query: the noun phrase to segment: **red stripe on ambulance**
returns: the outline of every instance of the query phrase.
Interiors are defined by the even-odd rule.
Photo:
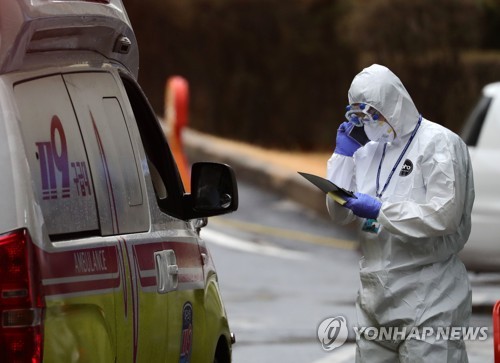
[[[186,283],[203,281],[203,274],[201,257],[198,245],[193,243],[181,242],[159,242],[142,245],[140,244],[134,245],[134,252],[137,259],[140,275],[140,282],[142,287],[149,287],[157,285],[156,275],[154,273],[156,269],[154,258],[154,252],[165,250],[174,250],[179,270],[179,283]]]
[[[121,285],[126,293],[126,290],[123,267],[123,248],[126,243],[118,241],[116,245],[57,252],[49,252],[38,249],[38,253],[42,266],[47,267],[42,270],[42,279],[46,296],[65,294],[96,292],[103,290],[118,289]],[[202,263],[198,245],[193,243],[185,242],[155,242],[157,243],[136,244],[131,246],[134,258],[128,263],[135,263],[141,287],[157,287],[156,267],[154,257],[154,252],[165,250],[174,250],[179,268],[179,283],[190,283],[203,281]],[[124,243],[123,247],[118,244]]]
[[[118,256],[116,246],[105,246],[101,247],[69,251],[57,252],[52,253],[38,249],[38,253],[41,265],[47,267],[42,269],[42,282],[44,286],[45,295],[49,296],[55,295],[116,289],[120,286],[121,280],[118,268]]]

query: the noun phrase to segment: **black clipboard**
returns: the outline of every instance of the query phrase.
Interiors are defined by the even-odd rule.
[[[357,198],[354,193],[338,186],[332,182],[322,177],[316,175],[303,172],[298,172],[299,174],[313,184],[322,191],[327,194],[330,193],[335,193],[340,194],[340,197],[345,196],[358,199]]]

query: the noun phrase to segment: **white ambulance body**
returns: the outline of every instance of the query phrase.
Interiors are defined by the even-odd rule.
[[[230,362],[232,340],[211,257],[198,232],[206,217],[236,211],[238,201],[235,175],[227,165],[208,163],[194,164],[192,171],[191,194],[185,193],[176,166],[157,120],[137,83],[138,51],[136,40],[121,0],[70,1],[58,0],[0,0],[0,362]]]

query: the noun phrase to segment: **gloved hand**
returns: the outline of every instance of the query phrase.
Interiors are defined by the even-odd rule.
[[[349,122],[343,122],[340,126],[337,131],[336,141],[336,145],[334,153],[346,156],[352,157],[355,152],[361,145],[349,136],[349,133],[355,125]]]
[[[371,219],[377,219],[382,203],[378,199],[366,194],[356,192],[355,195],[357,198],[348,197],[347,202],[344,206],[352,210],[355,215],[359,217]]]

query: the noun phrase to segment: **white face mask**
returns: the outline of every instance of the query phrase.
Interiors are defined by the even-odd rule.
[[[373,141],[382,142],[393,142],[395,134],[393,129],[387,122],[383,121],[378,121],[376,122],[364,122],[364,130],[368,138]]]

